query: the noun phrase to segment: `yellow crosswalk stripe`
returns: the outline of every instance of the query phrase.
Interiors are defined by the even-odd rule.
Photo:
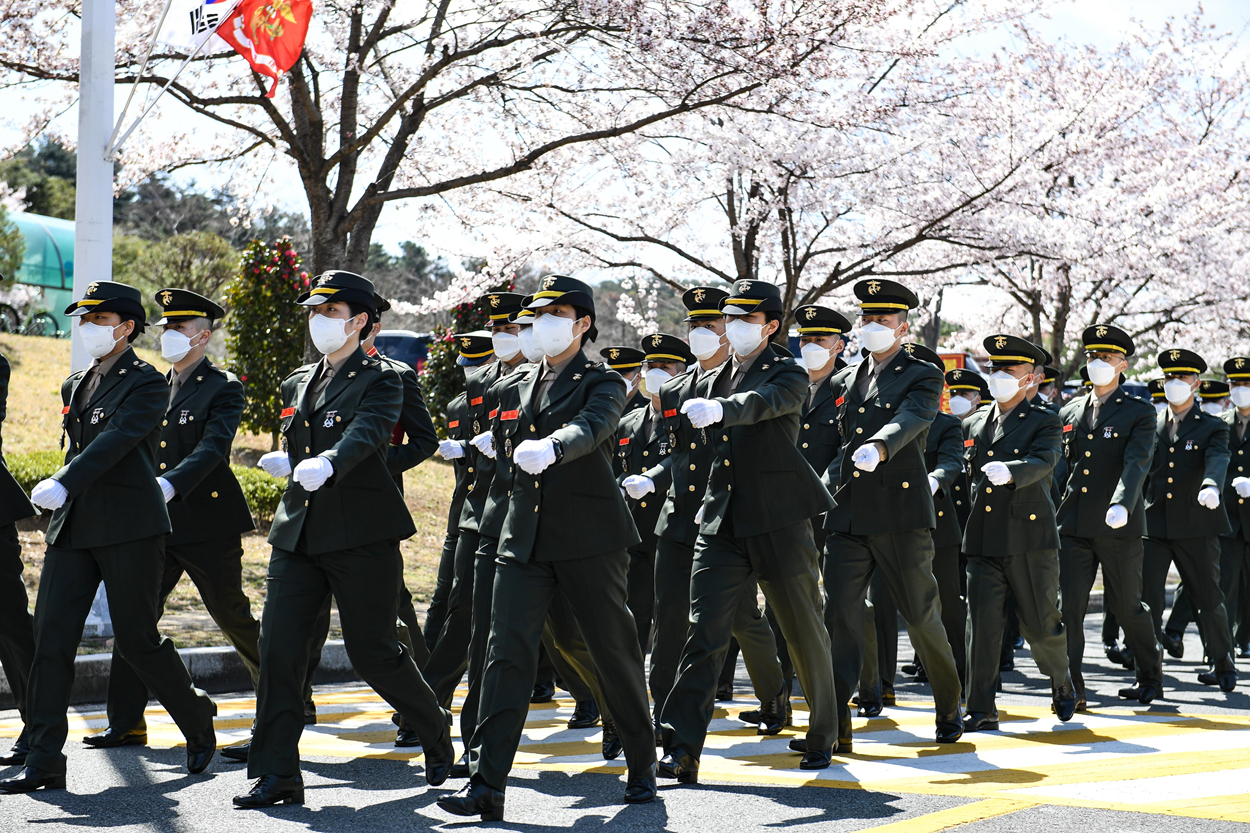
[[[987,799],[943,810],[869,828],[875,833],[936,833],[956,827],[1010,814],[1035,805],[1030,802],[1002,799]]]

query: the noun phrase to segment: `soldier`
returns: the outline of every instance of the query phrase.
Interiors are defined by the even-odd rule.
[[[616,372],[586,359],[581,343],[596,338],[593,292],[587,284],[567,276],[551,275],[543,279],[541,291],[526,297],[523,305],[535,310],[534,337],[546,356],[541,366],[529,371],[514,389],[517,408],[499,412],[505,454],[517,469],[498,546],[491,626],[477,727],[469,743],[470,782],[457,793],[438,799],[439,807],[456,815],[479,815],[485,820],[502,820],[506,782],[528,713],[543,625],[557,591],[570,603],[603,684],[602,690],[617,725],[629,766],[625,802],[648,802],[655,798],[655,753],[636,629],[626,605],[628,549],[640,540],[612,474],[612,437],[626,401],[626,385]]]
[[[1084,618],[1097,568],[1101,565],[1107,598],[1134,656],[1137,685],[1120,691],[1122,699],[1136,699],[1144,705],[1162,695],[1162,665],[1160,649],[1148,610],[1142,604],[1142,537],[1146,531],[1142,492],[1155,444],[1155,411],[1149,404],[1124,392],[1119,386],[1135,346],[1127,333],[1111,325],[1093,325],[1081,334],[1087,363],[1082,374],[1090,383],[1088,394],[1074,396],[1060,411],[1068,476],[1057,514],[1060,536],[1060,571],[1062,611],[1066,629],[1069,663],[1078,699],[1078,711],[1085,709],[1086,692],[1081,667],[1084,650]]]
[[[160,351],[173,365],[168,374],[168,403],[160,434],[157,481],[162,490],[173,530],[165,540],[164,569],[159,581],[158,616],[184,572],[192,579],[206,608],[247,669],[256,687],[259,673],[259,628],[242,587],[242,534],[255,529],[250,509],[229,464],[230,450],[246,402],[242,385],[234,375],[218,368],[204,354],[213,333],[213,323],[224,317],[224,310],[209,299],[188,290],[169,288],[158,291],[154,298],[165,314],[155,325],[163,328]],[[86,744],[99,749],[146,742],[144,711],[148,698],[148,689],[122,655],[111,662],[107,711],[109,722],[106,732],[84,738]]]
[[[23,490],[13,477],[0,453],[0,662],[20,716],[26,720],[26,689],[35,650],[33,626],[23,575],[23,565],[16,521],[39,514]],[[25,725],[12,747],[0,760],[2,765],[19,765],[24,763],[29,750],[29,738]],[[0,354],[0,424],[6,416],[10,366],[7,358]]]
[[[196,689],[172,642],[157,633],[158,580],[164,556],[164,537],[171,529],[156,465],[161,422],[168,406],[169,388],[159,371],[137,357],[129,345],[145,328],[140,291],[122,283],[100,281],[90,284],[84,298],[69,305],[64,314],[79,318],[79,333],[87,353],[95,359],[90,368],[71,374],[61,386],[63,435],[69,438],[64,467],[32,489],[33,504],[54,510],[46,536],[48,544],[35,611],[35,653],[28,684],[26,721],[30,748],[23,770],[0,784],[0,792],[65,788],[66,760],[62,750],[68,732],[67,711],[74,672],[74,658],[86,617],[99,583],[103,580],[113,616],[115,647],[170,714],[187,739],[188,771],[199,774],[207,767],[217,747],[212,722],[217,708],[204,692]]]
[[[1163,387],[1164,379],[1153,379],[1146,384],[1151,397],[1151,401],[1154,406],[1157,413],[1161,413],[1167,409],[1168,405]]]
[[[1005,619],[1002,608],[1010,589],[1020,625],[1040,671],[1051,679],[1053,709],[1061,721],[1071,720],[1078,702],[1069,671],[1062,617],[1058,605],[1059,577],[1058,549],[1059,537],[1049,493],[1051,472],[1061,454],[1062,432],[1058,417],[1042,404],[1029,403],[1025,390],[1036,383],[1044,360],[1043,352],[1025,339],[999,333],[983,340],[993,372],[988,381],[995,404],[977,411],[962,424],[963,443],[971,481],[972,509],[962,545],[968,556],[969,659],[967,680],[968,710],[963,729],[970,732],[998,730],[999,718],[995,703]]]
[[[644,351],[636,348],[625,346],[614,346],[600,350],[600,355],[611,369],[619,373],[629,385],[628,398],[625,410],[626,414],[634,410],[644,408],[651,403],[649,397],[641,389],[643,371],[642,367]]]
[[[395,626],[402,569],[399,541],[416,531],[387,465],[386,450],[403,407],[403,381],[392,367],[364,354],[359,338],[376,311],[374,284],[357,274],[334,270],[318,277],[312,289],[296,300],[309,311],[309,333],[323,359],[297,369],[282,382],[282,431],[285,448],[261,458],[268,471],[291,475],[270,531],[271,556],[260,644],[262,661],[255,730],[248,759],[249,776],[257,780],[249,792],[234,799],[236,806],[253,808],[304,801],[298,742],[303,726],[303,691],[311,632],[329,591],[337,602],[348,652],[359,675],[416,729],[424,749],[426,783],[443,783],[455,758],[446,715],[397,635]]]
[[[1230,629],[1220,585],[1220,537],[1232,531],[1220,498],[1229,464],[1229,423],[1195,407],[1200,374],[1208,369],[1204,358],[1189,350],[1175,347],[1159,353],[1157,361],[1164,374],[1164,390],[1169,408],[1157,416],[1155,449],[1145,492],[1146,534],[1143,565],[1143,599],[1149,607],[1157,636],[1167,644],[1162,628],[1162,616],[1165,605],[1164,587],[1171,564],[1175,564],[1198,615],[1207,652],[1220,688],[1226,692],[1234,690],[1236,681]]]
[[[799,417],[808,388],[808,374],[792,359],[779,356],[768,340],[780,330],[784,314],[778,287],[761,281],[739,280],[720,304],[733,357],[717,371],[706,394],[686,400],[680,408],[696,431],[707,436],[715,450],[701,510],[694,519],[701,524],[690,585],[691,631],[682,656],[680,672],[660,711],[665,753],[659,773],[684,783],[697,783],[699,760],[712,714],[716,685],[742,592],[756,579],[773,607],[810,708],[806,749],[799,767],[816,770],[829,766],[837,740],[829,636],[820,626],[819,554],[815,549],[810,521],[833,503],[797,447]]]
[[[1204,413],[1214,416],[1218,416],[1227,410],[1229,404],[1230,386],[1225,382],[1217,380],[1202,380],[1198,393],[1198,398],[1201,403],[1201,409]]]
[[[943,378],[940,370],[901,349],[909,328],[906,314],[920,303],[909,289],[890,280],[861,280],[853,287],[861,308],[861,340],[871,355],[859,364],[835,373],[830,382],[838,406],[843,444],[824,476],[837,505],[826,517],[825,576],[836,576],[826,609],[826,622],[834,645],[837,688],[839,748],[850,752],[852,735],[848,700],[861,674],[864,645],[864,600],[874,574],[880,567],[930,681],[936,702],[936,740],[941,743],[955,742],[962,734],[959,676],[941,618],[938,589],[933,570],[933,529],[938,524],[924,454],[926,436],[938,410]]]
[[[1060,393],[1062,388],[1062,373],[1048,362],[1043,368],[1041,381],[1037,388],[1037,393],[1045,406],[1057,414],[1062,404]]]

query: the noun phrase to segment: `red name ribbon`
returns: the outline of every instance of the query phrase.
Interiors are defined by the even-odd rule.
[[[845,396],[839,396],[835,401],[835,407],[839,407],[843,404],[845,400]]]
[[[295,408],[290,406],[289,408],[285,408],[281,411],[280,418],[285,419],[285,418],[293,416],[295,412]]]
[[[478,397],[471,399],[470,404],[472,406],[480,405],[483,401],[483,397]]]
[[[1070,432],[1074,430],[1074,426],[1072,424],[1068,424],[1063,427],[1063,432],[1066,433]]]
[[[519,410],[511,410],[509,411],[503,411],[500,418],[503,420],[517,420],[519,417]]]
[[[448,428],[455,428],[459,426],[460,422],[459,420],[453,420],[448,423]]]
[[[668,418],[677,416],[678,411],[675,407],[674,409],[668,409],[663,412],[663,417]]]
[[[390,442],[391,446],[402,446],[405,435],[405,430],[401,424],[397,423],[393,431]]]
[[[489,412],[489,418],[494,419],[499,412],[499,408],[495,408]]]
[[[975,439],[966,439],[964,442],[964,448],[975,446]]]
[[[62,410],[62,415],[68,414],[70,407],[69,405],[65,405]]]
[[[618,446],[624,446],[629,444],[630,440],[627,436],[627,438],[621,438],[618,442]]]

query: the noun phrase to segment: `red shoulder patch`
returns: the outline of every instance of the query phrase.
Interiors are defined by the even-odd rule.
[[[289,407],[283,409],[280,414],[280,418],[285,419],[285,418],[293,416],[295,412],[295,407]]]

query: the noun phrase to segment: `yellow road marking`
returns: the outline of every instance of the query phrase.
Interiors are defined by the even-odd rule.
[[[1003,799],[987,799],[939,811],[877,826],[870,828],[873,833],[935,833],[955,827],[1009,814],[1035,805],[1031,802]]]

